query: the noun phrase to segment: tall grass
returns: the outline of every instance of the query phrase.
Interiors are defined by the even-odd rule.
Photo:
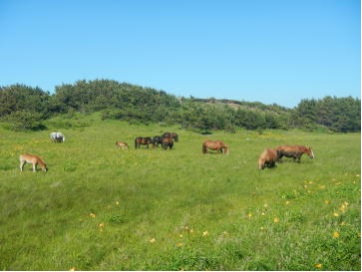
[[[267,131],[262,134],[241,130],[233,134],[218,132],[207,137],[173,127],[134,125],[113,121],[101,121],[97,114],[92,116],[66,120],[67,125],[61,131],[67,136],[64,144],[52,144],[48,137],[50,131],[28,133],[1,131],[0,184],[1,223],[0,246],[0,268],[6,270],[302,270],[360,270],[360,134],[324,134],[295,131]],[[257,159],[263,149],[287,143],[311,145],[317,158],[313,160],[305,156],[299,164],[286,159],[274,169],[257,170]],[[134,150],[133,143],[134,137],[159,135],[166,131],[178,131],[180,138],[174,150],[146,149]],[[22,174],[18,168],[18,155],[26,152],[40,155],[48,164],[49,172],[32,173],[29,165]],[[224,140],[230,147],[230,155],[202,154],[201,143],[206,138]],[[129,151],[115,148],[116,140],[127,141],[130,147]],[[56,124],[66,122],[59,118],[48,123],[56,130]]]

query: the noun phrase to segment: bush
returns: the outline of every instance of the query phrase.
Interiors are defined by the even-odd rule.
[[[42,114],[34,112],[27,111],[25,110],[20,110],[22,111],[17,111],[10,114],[3,118],[8,124],[7,127],[8,129],[17,131],[28,130],[42,130],[46,129],[46,127],[42,122]]]

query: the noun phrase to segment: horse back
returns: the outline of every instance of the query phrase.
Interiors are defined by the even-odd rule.
[[[28,154],[23,154],[19,156],[20,161],[22,162],[26,161],[25,162],[34,164],[38,164],[43,167],[46,167],[46,165],[43,159],[36,155]]]

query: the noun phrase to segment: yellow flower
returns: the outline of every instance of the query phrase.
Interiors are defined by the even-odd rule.
[[[333,233],[333,238],[339,238],[340,234],[340,233],[336,231],[336,232]]]
[[[69,271],[75,271],[76,270],[75,267],[72,267],[72,269],[71,267]]]
[[[275,222],[273,223],[279,223],[280,221],[281,220],[277,217],[275,217],[273,221]]]
[[[202,235],[203,237],[204,235],[204,237],[209,235],[209,232],[208,231],[204,231]]]
[[[117,201],[114,203],[117,205],[119,205],[119,202]]]
[[[253,215],[250,211],[247,215],[250,219]]]
[[[148,241],[151,243],[155,243],[156,241],[156,239],[154,238],[152,238]]]
[[[99,226],[100,228],[104,228],[105,226],[105,224],[104,223],[100,223]]]
[[[96,216],[94,213],[90,213],[90,215],[89,216],[93,218],[97,217]]]
[[[339,215],[336,211],[335,213],[334,211],[333,216],[338,217]]]
[[[317,264],[315,264],[315,268],[319,268],[318,269],[322,268],[323,265],[319,263]]]

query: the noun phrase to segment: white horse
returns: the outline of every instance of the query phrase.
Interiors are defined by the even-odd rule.
[[[65,140],[65,139],[64,135],[60,132],[53,132],[50,134],[50,138],[52,142],[64,142]]]

